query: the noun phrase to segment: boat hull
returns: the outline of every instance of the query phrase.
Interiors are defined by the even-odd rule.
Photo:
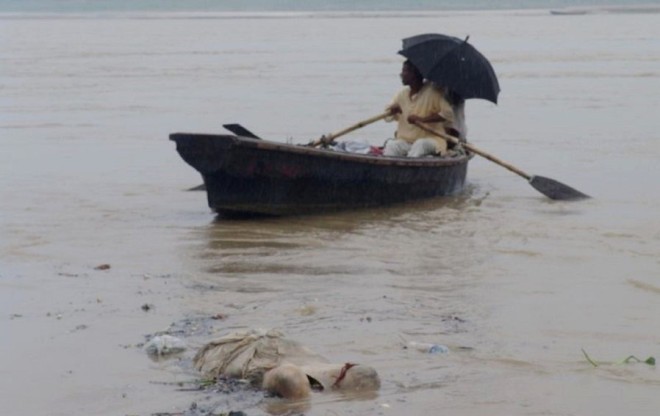
[[[360,155],[226,135],[213,135],[176,133],[169,136],[176,143],[178,152],[185,161],[202,174],[206,188],[209,207],[221,215],[288,215],[314,213],[393,204],[407,201],[455,194],[462,190],[465,182],[469,157],[451,159],[431,158],[415,159]]]

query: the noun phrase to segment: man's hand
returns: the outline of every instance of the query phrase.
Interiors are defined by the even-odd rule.
[[[326,134],[328,135],[322,135],[320,139],[319,139],[321,143],[323,146],[327,146],[331,144],[334,140],[331,134]]]
[[[394,115],[402,113],[402,111],[399,105],[397,104],[395,104],[387,108],[387,111],[389,111],[390,115],[394,116]]]

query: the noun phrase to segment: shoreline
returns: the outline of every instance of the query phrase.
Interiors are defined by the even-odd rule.
[[[454,16],[472,16],[488,14],[501,15],[530,15],[547,14],[558,15],[629,14],[633,13],[644,14],[660,13],[660,5],[646,4],[638,5],[614,6],[572,6],[556,8],[481,9],[416,10],[412,11],[397,10],[375,11],[364,10],[346,11],[307,11],[303,10],[287,11],[186,11],[146,11],[142,10],[128,11],[65,11],[61,12],[45,11],[14,11],[6,12],[0,11],[0,20],[20,19],[22,20],[37,19],[119,19],[142,20],[187,20],[204,19],[215,20],[238,19],[317,19],[376,18],[430,18]]]

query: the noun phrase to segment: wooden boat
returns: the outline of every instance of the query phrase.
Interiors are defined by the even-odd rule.
[[[276,216],[315,213],[398,203],[411,200],[456,194],[464,188],[470,155],[451,158],[405,158],[364,155],[229,135],[176,133],[169,135],[182,159],[201,173],[206,187],[209,207],[217,213],[227,216],[262,215]]]

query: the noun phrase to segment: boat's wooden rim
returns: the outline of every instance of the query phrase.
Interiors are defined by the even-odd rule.
[[[172,140],[175,140],[175,136],[197,136],[209,138],[217,138],[231,140],[233,146],[307,155],[318,157],[377,165],[409,167],[444,167],[462,164],[473,157],[472,153],[465,156],[446,158],[433,157],[421,158],[392,157],[375,155],[367,155],[337,151],[300,145],[270,141],[230,135],[191,133],[175,133],[170,136]]]

